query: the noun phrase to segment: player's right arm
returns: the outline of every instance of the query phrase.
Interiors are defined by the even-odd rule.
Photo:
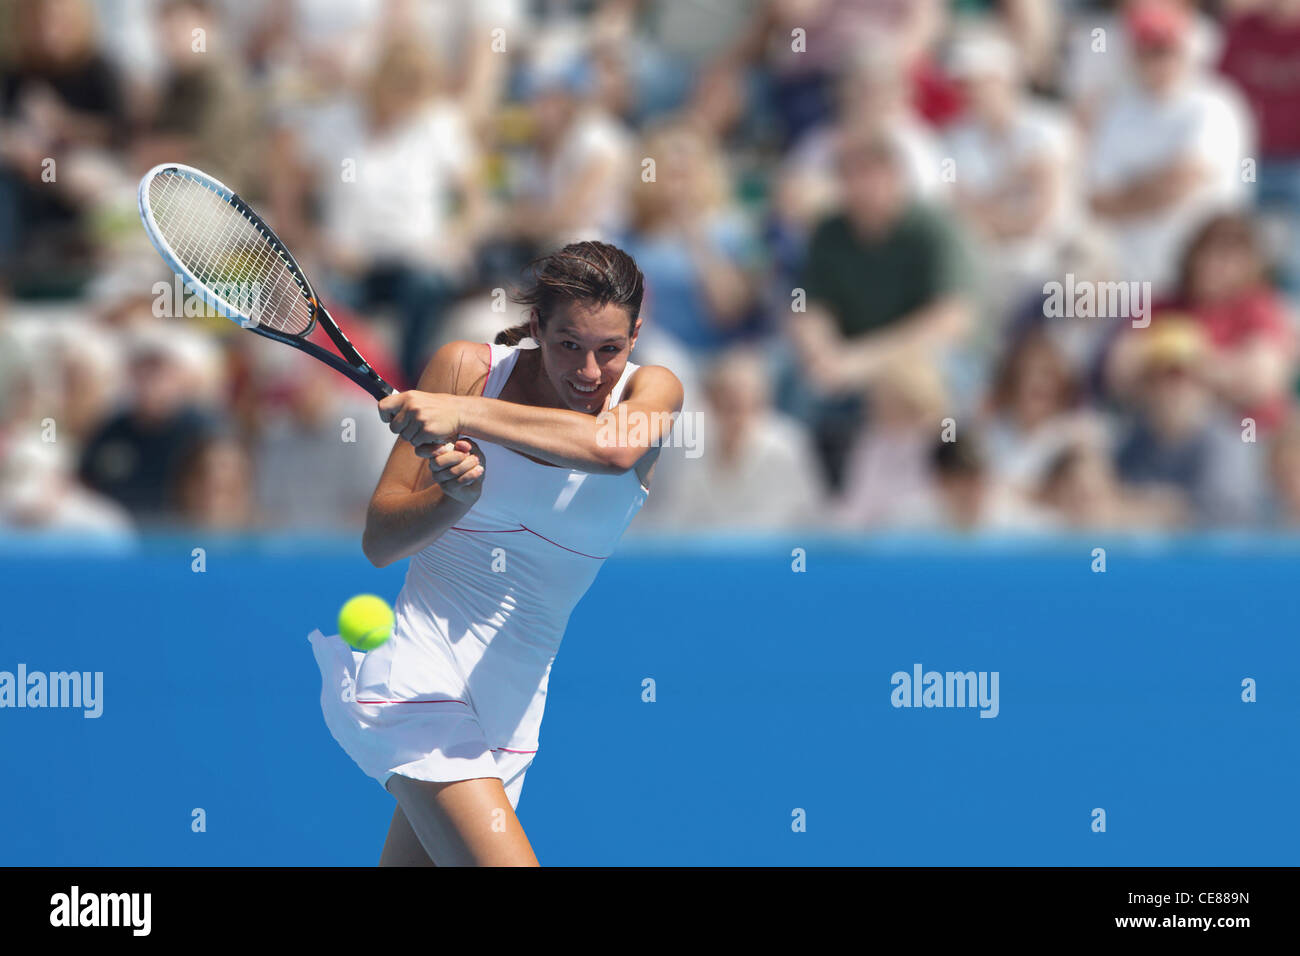
[[[432,543],[474,506],[481,492],[485,463],[481,449],[471,439],[459,439],[432,458],[419,457],[410,442],[397,438],[369,504],[362,541],[363,552],[375,567],[383,567],[416,553]],[[459,341],[442,346],[429,362],[416,389],[423,391],[480,396],[490,367],[490,351],[486,345]]]

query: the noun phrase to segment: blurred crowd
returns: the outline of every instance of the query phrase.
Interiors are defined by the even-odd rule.
[[[1295,308],[1300,297],[1300,0],[473,0],[0,0],[0,530],[126,536],[156,528],[329,532],[357,528],[392,440],[365,394],[315,361],[184,307],[137,221],[135,184],[158,161],[190,162],[236,188],[276,228],[361,351],[396,385],[409,388],[438,344],[462,337],[484,342],[522,317],[504,295],[535,256],[575,239],[604,239],[629,251],[646,275],[645,323],[632,360],[676,371],[698,424],[665,451],[636,531],[797,529],[1040,532],[1093,529],[1280,529],[1300,523],[1300,442]]]

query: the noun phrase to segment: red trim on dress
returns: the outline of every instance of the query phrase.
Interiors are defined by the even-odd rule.
[[[460,531],[468,533],[495,533],[499,534],[510,533],[517,533],[521,531],[526,531],[557,547],[575,554],[597,560],[607,560],[609,556],[597,556],[578,551],[558,543],[525,526],[513,529],[469,529],[453,526],[448,530]]]

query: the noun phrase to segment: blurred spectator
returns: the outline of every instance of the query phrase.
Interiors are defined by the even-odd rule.
[[[92,263],[94,250],[79,214],[86,200],[75,188],[76,179],[66,174],[82,152],[120,144],[126,131],[126,105],[116,69],[97,49],[95,13],[88,0],[19,0],[13,12],[15,28],[14,62],[6,64],[0,77],[0,283],[8,281],[38,288],[52,284],[65,287]]]
[[[1167,528],[1180,524],[1185,517],[1182,499],[1157,488],[1126,489],[1120,484],[1113,462],[1103,447],[1092,441],[1082,440],[1062,448],[1048,466],[1041,482],[1039,499],[1041,504],[1055,514],[1067,528],[1074,530],[1099,530],[1113,532]]]
[[[895,139],[909,197],[929,201],[945,198],[947,186],[942,182],[942,158],[939,140],[932,130],[917,116],[910,101],[911,87],[899,50],[879,44],[867,44],[849,56],[844,74],[837,80],[835,114],[812,126],[797,139],[775,170],[775,180],[766,226],[773,267],[768,295],[776,309],[785,309],[791,287],[800,285],[800,273],[811,233],[822,219],[842,208],[841,178],[836,170],[843,138],[874,130]]]
[[[868,395],[871,411],[870,424],[859,434],[847,456],[843,493],[834,507],[834,525],[841,527],[863,528],[888,524],[899,504],[928,491],[932,448],[947,411],[944,383],[937,369],[930,363],[922,360],[890,364],[871,384]]]
[[[178,329],[147,329],[133,333],[128,372],[132,392],[127,407],[109,418],[90,436],[80,458],[79,477],[88,487],[112,498],[129,510],[137,522],[155,524],[176,519],[178,505],[171,492],[179,469],[190,447],[210,434],[215,425],[213,416],[194,402],[195,372],[180,347]]]
[[[1182,493],[1191,522],[1202,527],[1253,523],[1262,497],[1259,462],[1240,430],[1223,416],[1203,371],[1210,354],[1204,330],[1191,319],[1163,315],[1140,337],[1143,347],[1137,396],[1138,417],[1117,450],[1117,467],[1123,482],[1140,486],[1164,486]]]
[[[755,280],[759,263],[757,242],[742,212],[735,206],[725,165],[714,144],[690,126],[670,122],[650,132],[642,145],[642,154],[656,161],[655,181],[637,181],[634,192],[635,228],[620,245],[636,260],[646,279],[646,336],[670,335],[697,360],[702,361],[742,335],[746,321],[753,318]]]
[[[1049,283],[1062,287],[1072,276],[1077,289],[1103,290],[1120,287],[1122,265],[1114,259],[1114,251],[1094,222],[1084,219],[1065,241],[1051,279],[1030,293],[1015,307],[1010,310],[1000,346],[992,355],[1000,355],[1026,335],[1039,334],[1045,335],[1065,358],[1076,376],[1082,399],[1094,407],[1108,390],[1106,360],[1115,342],[1124,338],[1131,324],[1120,319],[1096,316],[1089,318],[1063,316],[1055,309],[1057,292]],[[980,400],[987,391],[988,370],[982,376],[977,369],[974,377],[980,384]]]
[[[1246,201],[1241,162],[1251,151],[1253,138],[1248,115],[1232,89],[1196,68],[1191,58],[1189,14],[1174,0],[1139,0],[1128,9],[1126,24],[1131,35],[1137,82],[1116,93],[1101,108],[1089,157],[1091,209],[1110,230],[1128,279],[1151,282],[1156,295],[1166,294],[1174,280],[1177,258],[1193,230],[1208,213]]]
[[[929,458],[930,478],[920,493],[904,498],[895,508],[891,523],[903,528],[918,530],[935,530],[948,529],[965,533],[1023,534],[1050,531],[1055,524],[1050,516],[1036,508],[991,472],[987,452],[978,433],[968,430],[953,441],[940,440],[932,444]]]
[[[852,131],[881,130],[896,139],[910,195],[924,200],[939,200],[944,186],[941,176],[942,155],[938,138],[914,113],[909,97],[908,80],[897,50],[875,44],[854,52],[839,83],[835,115],[805,132],[790,149],[780,170],[775,213],[804,237],[821,217],[835,210],[842,201],[836,169],[839,138]]]
[[[1263,526],[1274,530],[1295,532],[1300,529],[1300,418],[1293,417],[1274,435],[1269,451],[1268,471],[1270,483],[1269,494],[1263,518]]]
[[[1286,414],[1296,376],[1296,354],[1293,321],[1284,299],[1270,286],[1256,230],[1247,216],[1224,214],[1209,219],[1195,235],[1182,258],[1175,294],[1165,309],[1173,309],[1176,316],[1191,316],[1200,326],[1211,354],[1203,370],[1206,382],[1237,418],[1251,417],[1262,432],[1275,427]],[[1132,393],[1146,354],[1145,329],[1120,329],[1107,362],[1111,393],[1120,398]],[[1151,322],[1163,321],[1162,309],[1158,308]]]
[[[692,95],[692,84],[698,78],[709,76],[715,62],[746,29],[755,12],[752,0],[714,0],[706,5],[694,0],[657,0],[653,2],[615,0],[606,7],[638,8],[641,26],[623,53],[628,66],[630,84],[635,101],[630,111],[631,117],[637,123],[680,110]],[[712,80],[721,79],[721,75],[713,73]]]
[[[957,209],[979,242],[981,290],[990,322],[981,323],[981,332],[991,337],[1004,326],[1008,311],[1051,273],[1078,211],[1066,186],[1074,181],[1073,159],[1077,150],[1067,118],[1055,107],[1026,97],[1022,92],[1023,77],[1017,51],[1006,36],[987,27],[969,28],[959,35],[951,53],[950,72],[961,84],[967,112],[948,130],[947,151],[955,172],[953,195]]]
[[[1022,64],[1024,76],[1036,88],[1047,89],[1055,86],[1059,54],[1059,37],[1062,31],[1061,16],[1068,4],[1057,4],[1033,0],[976,0],[972,2],[959,0],[955,5],[959,10],[984,9],[996,14],[996,22],[1016,46],[1018,61]]]
[[[772,112],[777,116],[782,135],[782,147],[787,149],[813,127],[830,119],[833,108],[835,78],[841,73],[852,50],[867,47],[893,50],[909,83],[909,97],[926,119],[942,123],[956,111],[955,95],[932,60],[932,49],[941,33],[946,13],[941,0],[912,0],[903,4],[894,0],[768,0],[730,55],[736,62],[761,67]]]
[[[1133,53],[1133,39],[1129,18],[1133,10],[1146,0],[1084,0],[1074,6],[1083,8],[1073,16],[1065,32],[1065,55],[1060,85],[1082,127],[1087,130],[1093,126],[1100,110],[1112,96],[1135,82],[1135,63]],[[1197,72],[1212,68],[1222,49],[1222,31],[1213,18],[1197,9],[1196,0],[1171,0],[1184,14],[1187,24],[1187,53],[1192,69]]]
[[[366,507],[395,439],[377,413],[373,400],[319,363],[310,361],[281,362],[281,373],[266,381],[274,383],[273,390],[265,387],[258,403],[259,430],[253,445],[256,499],[264,527],[313,532],[334,528],[358,528],[363,524]]]
[[[128,539],[134,536],[130,517],[126,510],[104,497],[90,492],[78,485],[69,473],[53,445],[42,442],[34,429],[24,436],[0,435],[0,528],[58,534]]]
[[[992,470],[998,477],[1024,493],[1030,493],[1042,481],[1048,468],[1063,448],[1086,438],[1101,440],[1105,432],[1095,415],[1079,407],[1079,389],[1073,372],[1063,355],[1044,332],[1039,331],[1026,336],[1014,344],[1004,357],[995,375],[987,406],[988,419],[984,427]]]
[[[163,162],[180,162],[198,165],[237,190],[250,190],[266,160],[258,151],[261,142],[255,104],[243,84],[244,72],[230,68],[228,41],[211,0],[172,0],[164,5],[158,31],[165,67],[161,82],[161,98],[152,113],[146,134],[135,141],[135,163],[143,170]],[[202,46],[195,50],[195,31],[202,31]]]
[[[804,377],[833,401],[812,413],[832,482],[838,487],[845,449],[858,424],[858,395],[887,365],[918,352],[935,353],[954,343],[967,329],[970,314],[966,294],[970,278],[962,243],[941,216],[908,196],[896,143],[885,134],[874,131],[849,135],[841,141],[839,160],[845,210],[822,221],[811,238],[801,283],[808,311],[791,316],[790,327]]]
[[[246,449],[233,435],[218,433],[207,437],[190,446],[179,463],[175,475],[175,487],[170,496],[175,504],[175,519],[187,527],[217,531],[233,532],[246,530],[251,527],[255,514],[253,506],[251,463]]]
[[[46,416],[38,420],[37,388],[30,355],[0,327],[0,529],[122,539],[134,536],[129,515],[120,506],[78,485],[71,474],[70,448],[76,447],[76,433],[62,417]]]
[[[318,169],[324,207],[326,254],[340,297],[354,308],[394,305],[401,321],[401,358],[407,380],[417,381],[429,356],[429,340],[469,266],[472,244],[482,211],[482,194],[477,181],[477,148],[457,104],[437,94],[442,82],[426,51],[410,40],[396,42],[384,49],[365,86],[363,110],[350,113],[333,132],[333,162]]]
[[[708,371],[705,387],[706,409],[702,418],[701,455],[672,461],[678,473],[662,486],[672,491],[668,504],[657,512],[664,527],[709,530],[735,529],[754,530],[803,529],[816,522],[826,493],[820,465],[805,429],[771,408],[769,375],[759,355],[746,348],[725,352]],[[659,486],[658,476],[652,494]]]
[[[540,50],[525,74],[534,142],[520,168],[515,200],[500,225],[510,233],[547,248],[585,239],[611,240],[627,228],[630,209],[629,171],[636,167],[630,130],[617,118],[593,100],[596,77],[590,60],[580,51],[560,47]]]
[[[61,337],[55,356],[55,365],[60,403],[56,414],[60,432],[80,447],[109,412],[123,376],[119,367],[120,357],[114,342],[94,328],[79,328]]]
[[[726,148],[733,157],[748,156],[763,169],[758,170],[760,176],[766,172],[767,156],[763,151],[769,137],[764,133],[762,115],[749,104],[745,73],[727,60],[723,59],[706,66],[697,77],[687,101],[679,112],[683,119]]]
[[[1293,298],[1300,298],[1300,122],[1296,121],[1300,113],[1300,0],[1266,0],[1248,4],[1232,4],[1227,13],[1225,44],[1220,65],[1221,71],[1235,82],[1251,106],[1259,131],[1258,200],[1262,208],[1282,227],[1275,243],[1283,286]]]
[[[1296,375],[1296,352],[1293,319],[1286,303],[1267,281],[1267,265],[1255,230],[1249,219],[1238,214],[1213,217],[1197,234],[1183,257],[1177,306],[1193,315],[1202,325],[1213,353],[1206,370],[1216,391],[1242,415],[1251,417],[1265,430],[1275,427],[1286,413]]]

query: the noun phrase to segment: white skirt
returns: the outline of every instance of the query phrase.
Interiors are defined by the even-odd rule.
[[[491,747],[475,712],[467,701],[446,695],[429,695],[410,700],[357,699],[358,675],[366,655],[349,647],[338,635],[326,637],[317,629],[308,636],[322,677],[321,707],[327,727],[342,748],[364,772],[387,790],[388,778],[398,775],[418,780],[444,782],[484,777],[500,778],[513,809],[517,807],[525,773],[536,753]]]

